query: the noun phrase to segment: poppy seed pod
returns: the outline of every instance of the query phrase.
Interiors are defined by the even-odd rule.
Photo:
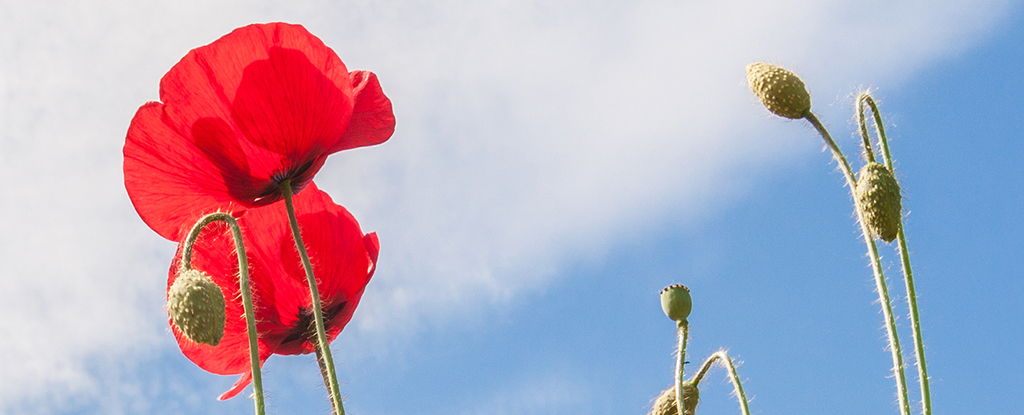
[[[863,211],[864,219],[869,230],[873,235],[887,242],[891,242],[896,239],[901,221],[901,196],[899,186],[891,171],[881,164],[876,162],[869,162],[860,170],[856,189],[857,201]]]
[[[179,273],[169,290],[167,308],[173,323],[190,341],[215,346],[219,344],[224,334],[225,324],[225,301],[221,288],[202,272],[193,269]]]
[[[748,83],[750,88],[758,97],[768,110],[774,114],[785,118],[796,119],[804,118],[810,110],[811,106],[810,96],[802,80],[792,72],[772,64],[761,62],[746,65]]]
[[[678,410],[676,402],[675,390],[674,386],[663,391],[659,397],[655,401],[648,415],[678,415]],[[685,407],[685,415],[694,415],[696,407],[699,401],[699,390],[697,386],[690,384],[683,385],[683,392]]]
[[[692,301],[688,287],[680,284],[674,284],[663,289],[660,294],[661,303],[664,313],[671,319],[677,322],[685,322],[692,310]]]

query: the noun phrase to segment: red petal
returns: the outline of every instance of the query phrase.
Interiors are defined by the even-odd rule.
[[[301,354],[313,352],[313,347],[308,338],[312,307],[304,271],[292,238],[284,203],[252,208],[239,220],[246,248],[256,313],[260,361],[264,361],[271,354]],[[363,235],[358,224],[348,211],[333,202],[328,195],[311,183],[308,189],[295,196],[295,208],[306,247],[314,267],[330,340],[337,336],[350,319],[373,272],[379,247],[375,234]],[[206,227],[195,244],[192,267],[208,274],[221,288],[225,295],[227,320],[224,338],[216,347],[189,342],[175,327],[174,332],[183,354],[203,369],[218,374],[237,374],[249,371],[249,357],[246,326],[239,294],[237,262],[230,233],[222,222]],[[180,265],[181,255],[180,251],[172,266],[168,282],[170,286]]]
[[[371,277],[375,270],[380,248],[378,236],[375,232],[371,232],[371,233],[364,236],[364,244],[367,250],[369,256],[372,263],[369,273]]]
[[[247,141],[258,148],[242,148],[261,159],[251,165],[258,174],[272,174],[284,164],[307,162],[326,152],[344,131],[352,112],[353,102],[351,82],[346,67],[334,52],[301,26],[277,23],[241,27],[209,45],[194,49],[168,72],[161,81],[161,100],[168,104],[170,117],[176,125],[187,126],[204,117],[214,117],[227,121]],[[271,151],[261,153],[260,148]]]
[[[248,190],[252,192],[251,182],[243,172],[222,168],[240,159],[244,163],[244,156],[240,157],[225,148],[212,152],[220,158],[207,158],[203,148],[185,141],[181,134],[165,123],[163,104],[152,102],[140,107],[129,128],[124,149],[124,165],[125,187],[140,217],[157,233],[170,240],[178,240],[202,214],[217,211],[233,212],[239,215],[246,210],[236,200]],[[200,136],[216,134],[217,128],[215,124],[199,123]],[[231,141],[210,141],[225,144]]]
[[[350,148],[381,143],[391,137],[395,127],[390,103],[373,73],[358,71],[350,73],[335,53],[301,26],[277,23],[240,27],[209,45],[192,50],[161,79],[160,96],[164,104],[150,103],[139,109],[129,129],[124,150],[126,188],[143,221],[164,237],[176,241],[198,216],[221,209],[241,215],[245,208],[270,204],[280,199],[279,182],[289,178],[297,194],[312,179],[330,153]]]
[[[242,374],[242,375],[231,388],[227,391],[218,396],[217,400],[227,400],[232,398],[236,396],[246,387],[252,382],[252,372],[250,371]]]
[[[294,198],[295,208],[304,243],[311,260],[331,340],[338,334],[351,317],[369,279],[373,263],[358,223],[345,208],[334,203],[328,195],[312,185]],[[274,297],[278,321],[275,327],[288,329],[284,332],[276,332],[271,335],[284,338],[275,353],[282,354],[299,354],[312,352],[313,348],[304,335],[310,321],[309,311],[312,307],[304,270],[287,224],[285,205],[275,205],[251,210],[245,219],[250,223],[281,223],[276,229],[269,226],[260,228],[266,230],[254,235],[255,246],[261,249],[260,258],[275,259],[273,266],[278,270],[272,277],[275,290]]]
[[[219,222],[207,226],[200,234],[193,251],[192,268],[205,273],[220,287],[225,298],[225,333],[220,343],[215,346],[195,343],[187,339],[174,324],[170,324],[182,353],[198,366],[212,373],[225,375],[247,373],[251,368],[247,326],[239,290],[237,257],[234,253],[234,243],[226,224]],[[263,277],[264,273],[253,272],[262,265],[250,262],[250,282],[253,292],[254,307],[256,311],[257,331],[261,333],[273,330],[273,319],[265,318],[263,310],[273,302],[271,282]],[[260,362],[265,361],[277,347],[281,339],[261,334],[257,341]],[[181,266],[182,244],[179,244],[179,250],[169,271],[168,286],[172,285]],[[243,227],[243,236],[248,231]]]
[[[355,96],[355,107],[346,132],[331,149],[331,153],[347,149],[378,144],[382,143],[390,138],[394,132],[395,124],[391,101],[384,95],[376,75],[368,71],[354,71],[349,74],[352,82],[352,89]]]

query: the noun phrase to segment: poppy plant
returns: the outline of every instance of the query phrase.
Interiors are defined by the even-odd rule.
[[[316,348],[311,296],[295,244],[292,239],[285,206],[279,204],[249,209],[246,215],[238,220],[246,247],[255,313],[260,365],[273,354],[291,355],[312,353]],[[317,278],[328,341],[335,339],[351,318],[365,287],[375,271],[379,245],[376,233],[363,234],[357,222],[345,208],[335,203],[311,182],[305,191],[294,197],[294,208]],[[239,298],[238,263],[235,257],[235,246],[227,226],[222,223],[214,223],[203,229],[194,245],[191,262],[192,267],[205,273],[221,288],[226,299],[225,332],[219,345],[211,346],[190,341],[172,322],[172,330],[183,354],[204,370],[221,375],[242,374],[232,388],[220,396],[222,400],[234,397],[252,381],[248,337],[242,302]],[[169,271],[168,288],[172,285],[182,266],[182,243]]]
[[[385,96],[375,75],[366,71],[349,71],[334,51],[300,25],[278,23],[243,26],[207,45],[192,50],[165,74],[160,83],[160,102],[150,102],[139,108],[130,125],[124,148],[125,187],[139,215],[153,230],[167,239],[179,241],[202,214],[221,210],[240,218],[248,209],[267,205],[282,199],[282,182],[296,192],[305,188],[330,154],[343,150],[382,143],[393,135],[395,122],[390,100]]]

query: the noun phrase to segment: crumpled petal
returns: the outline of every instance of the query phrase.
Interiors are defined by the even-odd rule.
[[[358,147],[380,144],[387,140],[394,133],[395,123],[391,101],[384,94],[376,75],[368,71],[354,71],[349,74],[351,78],[353,93],[355,97],[355,107],[346,132],[331,149],[331,153]]]

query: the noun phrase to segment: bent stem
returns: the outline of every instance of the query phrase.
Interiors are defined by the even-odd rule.
[[[223,212],[208,214],[201,218],[188,234],[183,251],[183,270],[190,270],[193,250],[194,245],[201,231],[212,222],[221,221],[227,223],[231,230],[239,265],[239,287],[246,319],[255,407],[256,415],[265,415],[265,408],[257,341],[257,334],[253,308],[252,297],[249,280],[247,257],[239,225],[233,216]]]
[[[322,314],[322,307],[316,282],[310,260],[302,239],[294,209],[293,200],[293,194],[289,180],[285,180],[280,185],[285,201],[293,237],[303,265],[310,291],[316,331],[316,344],[318,353],[322,347],[322,356],[317,356],[323,360],[322,368],[326,369],[324,375],[328,381],[332,403],[336,415],[345,415],[343,407],[332,355],[328,342]]]
[[[746,415],[750,415],[749,404],[744,391],[739,377],[734,364],[732,360],[725,351],[718,351],[710,356],[703,364],[697,374],[688,383],[697,387],[702,379],[710,369],[713,364],[717,362],[726,367],[732,382],[740,404],[741,414]]]
[[[856,179],[846,158],[825,128],[813,113],[808,112],[805,118],[813,125],[826,142],[844,175],[847,181],[854,200],[856,214],[866,243],[885,320],[891,354],[897,380],[896,385],[901,414],[910,415],[910,411],[906,386],[906,379],[902,354],[899,342],[897,329],[888,292],[887,284],[882,270],[877,247],[864,219],[864,214],[856,196]]]
[[[922,403],[922,410],[924,415],[931,415],[930,388],[922,336],[919,312],[916,293],[907,245],[903,227],[903,221],[901,216],[897,237],[907,293],[911,322],[913,329],[912,333],[915,346],[915,356],[917,364]],[[864,113],[863,103],[867,103],[872,110],[876,133],[879,139],[883,157],[887,168],[895,175],[895,172],[884,128],[878,108],[872,97],[866,93],[862,93],[857,100],[857,114],[861,132],[867,146],[870,146]]]
[[[678,415],[685,414],[686,407],[683,395],[683,389],[685,385],[684,369],[685,359],[685,354],[688,336],[688,321],[684,319],[676,322],[679,329],[678,334],[679,339],[677,355],[676,375],[675,384],[675,390]]]

